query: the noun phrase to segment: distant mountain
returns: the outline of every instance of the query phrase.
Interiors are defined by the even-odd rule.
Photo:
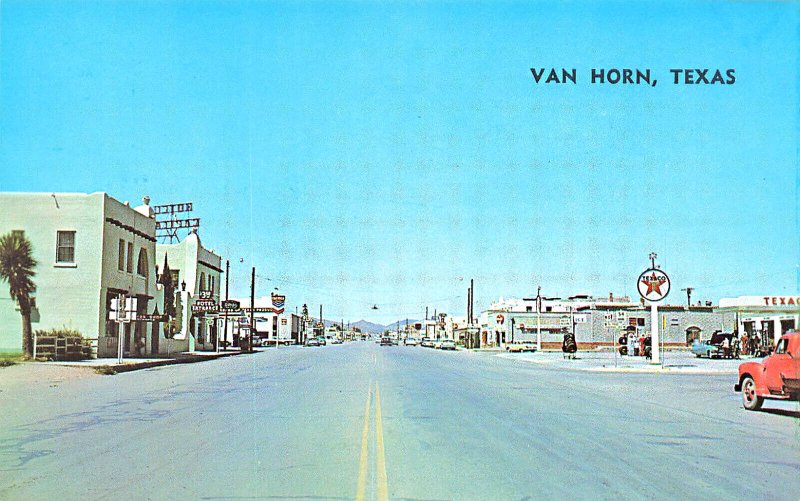
[[[390,324],[385,327],[385,328],[394,331],[392,330],[402,329],[406,326],[406,321],[407,320],[403,319]],[[409,319],[408,321],[408,325],[412,325],[417,322],[422,322],[421,320]]]
[[[364,320],[360,320],[350,324],[351,328],[356,327],[360,329],[363,332],[374,334],[381,334],[387,327],[383,325],[374,323]]]

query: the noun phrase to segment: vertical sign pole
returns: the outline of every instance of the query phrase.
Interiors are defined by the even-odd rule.
[[[126,298],[124,294],[120,293],[118,297],[117,313],[118,327],[118,345],[117,349],[118,359],[118,364],[123,364],[123,341],[124,329],[126,314]]]
[[[659,326],[658,317],[657,302],[650,302],[651,314],[651,347],[652,353],[651,364],[660,364]]]

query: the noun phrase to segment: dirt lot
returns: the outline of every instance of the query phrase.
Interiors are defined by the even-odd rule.
[[[23,362],[12,366],[0,368],[0,399],[13,393],[31,391],[42,386],[56,386],[63,382],[82,378],[98,376],[93,369],[89,368],[60,366],[56,365],[32,362]]]

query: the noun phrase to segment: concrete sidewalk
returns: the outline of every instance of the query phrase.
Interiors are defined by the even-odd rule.
[[[682,350],[662,352],[662,364],[652,364],[643,357],[615,356],[611,351],[579,351],[574,359],[566,359],[561,352],[512,353],[502,353],[494,356],[503,358],[528,362],[559,369],[604,372],[668,373],[677,374],[737,374],[739,365],[750,359],[717,359],[697,358],[690,352]]]
[[[231,350],[219,352],[195,352],[181,353],[169,358],[125,358],[120,365],[117,358],[103,358],[75,361],[60,361],[36,362],[41,364],[94,369],[99,372],[110,374],[125,372],[169,365],[200,362],[253,352],[243,352],[239,350]]]

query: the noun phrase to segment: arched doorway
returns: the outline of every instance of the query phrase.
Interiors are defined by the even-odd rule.
[[[700,339],[702,329],[696,326],[691,326],[686,329],[686,342],[687,346],[691,346],[695,341]]]

